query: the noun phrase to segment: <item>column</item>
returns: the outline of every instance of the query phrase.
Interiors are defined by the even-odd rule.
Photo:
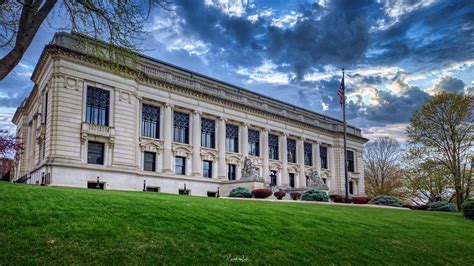
[[[299,176],[300,177],[295,180],[295,187],[297,188],[301,186],[305,186],[305,178],[306,176],[305,171],[304,152],[304,138],[300,137],[297,141],[297,160],[299,167]]]
[[[319,143],[315,143],[314,145],[313,143],[313,166],[315,166],[317,171],[320,173],[321,173],[321,167],[320,150],[320,145]]]
[[[225,129],[226,131],[225,123],[225,119],[221,117],[217,120],[218,124],[218,128],[217,132],[218,136],[217,138],[218,148],[218,178],[223,179],[227,179],[226,162],[226,156],[225,139],[226,141],[225,134]]]
[[[241,141],[240,139],[241,146],[241,151],[244,159],[249,156],[248,147],[248,124],[246,123],[242,123],[241,128]]]
[[[262,173],[264,180],[268,180],[270,179],[269,174],[270,176],[269,163],[269,149],[268,136],[269,130],[270,129],[266,128],[261,131],[262,135],[262,148],[261,150],[263,158]]]
[[[202,176],[201,169],[202,169],[201,164],[200,147],[201,149],[201,125],[200,112],[196,111],[193,112],[192,131],[192,143],[193,147],[192,160],[192,176]]]
[[[328,167],[330,171],[331,178],[331,184],[330,191],[334,193],[339,194],[344,192],[344,190],[341,191],[341,180],[337,177],[336,173],[335,160],[334,150],[333,146],[329,146],[327,147],[328,159]]]
[[[288,135],[289,134],[285,133],[284,134],[280,136],[280,159],[282,163],[281,179],[281,183],[277,185],[283,186],[288,185],[289,185],[288,170],[288,164],[287,145],[287,139]]]
[[[172,121],[172,105],[167,103],[165,106],[164,110],[163,135],[164,142],[163,147],[163,168],[162,168],[164,173],[172,173],[172,167],[173,157],[171,148],[172,146],[172,136],[173,138],[172,132],[173,128]]]

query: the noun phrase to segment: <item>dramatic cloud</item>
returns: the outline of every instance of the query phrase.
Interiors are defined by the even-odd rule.
[[[340,119],[341,113],[337,92],[341,79],[341,68],[346,68],[347,114],[350,124],[363,128],[365,135],[371,138],[388,135],[404,140],[403,131],[411,116],[430,96],[441,91],[474,94],[474,1],[417,1],[367,0],[349,1],[345,0],[261,1],[235,0],[174,0],[172,11],[156,10],[146,29],[144,48],[147,55],[226,81],[298,106],[316,111]],[[3,119],[8,119],[8,107],[18,106],[33,86],[29,77],[43,47],[52,37],[53,31],[48,31],[43,27],[28,53],[12,75],[0,83],[0,108],[5,108]]]

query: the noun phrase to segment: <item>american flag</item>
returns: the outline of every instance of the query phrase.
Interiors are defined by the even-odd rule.
[[[344,100],[345,94],[344,79],[344,75],[343,75],[340,86],[338,90],[338,94],[340,98],[340,102],[341,108],[344,108]]]

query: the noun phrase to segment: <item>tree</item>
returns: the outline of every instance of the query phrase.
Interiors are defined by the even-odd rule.
[[[395,140],[388,137],[381,137],[366,144],[364,151],[365,175],[366,191],[369,196],[386,195],[390,195],[399,196],[402,183],[402,176],[398,162],[400,155],[400,144]]]
[[[0,135],[0,154],[1,158],[10,157],[14,155],[18,156],[21,152],[23,149],[23,145],[20,140],[11,134],[3,133],[1,134]]]
[[[434,163],[438,165],[442,165],[447,169],[454,188],[456,204],[459,210],[463,201],[470,193],[472,177],[468,168],[472,155],[473,125],[473,118],[474,96],[444,92],[436,95],[425,103],[412,117],[409,125],[406,130],[409,144],[423,150],[428,158]]]
[[[41,26],[48,17],[57,16],[63,17],[70,23],[66,27],[75,32],[106,41],[115,46],[123,47],[136,52],[139,48],[140,34],[151,10],[155,5],[168,10],[169,0],[122,0],[118,1],[106,0],[26,0],[20,1],[16,0],[0,0],[0,48],[9,50],[0,61],[0,80],[4,79],[9,72],[19,63]]]
[[[437,161],[433,160],[423,147],[412,147],[404,154],[403,163],[404,169],[403,182],[404,194],[405,198],[417,204],[427,204],[439,200],[452,201],[454,197],[452,180],[450,176],[449,168],[448,170],[445,165]]]

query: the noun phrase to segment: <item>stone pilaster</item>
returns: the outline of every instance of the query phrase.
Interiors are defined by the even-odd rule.
[[[261,150],[263,159],[262,172],[264,180],[266,180],[270,181],[269,158],[269,143],[268,136],[269,130],[270,129],[266,128],[261,131],[262,135],[262,148]]]
[[[240,128],[241,128],[241,136],[240,141],[241,145],[241,151],[243,155],[243,159],[244,158],[248,157],[249,152],[248,151],[248,124],[243,122]]]
[[[321,166],[320,149],[320,145],[319,143],[315,143],[314,145],[313,143],[313,165],[320,174],[321,172]]]
[[[171,173],[173,168],[172,165],[173,160],[173,156],[171,148],[172,148],[173,130],[173,126],[172,121],[173,119],[172,114],[172,110],[173,106],[172,105],[167,103],[164,108],[163,137],[164,141],[163,148],[163,169],[162,167],[164,173]]]
[[[296,178],[295,183],[295,187],[297,188],[305,185],[305,172],[304,153],[304,139],[300,137],[297,141],[297,161],[299,168],[299,178]]]
[[[201,118],[200,112],[196,111],[193,112],[192,121],[192,143],[193,147],[192,160],[192,176],[202,176],[201,169],[201,159],[200,155],[201,143]]]
[[[221,117],[217,120],[218,124],[217,136],[218,152],[218,178],[223,179],[227,179],[226,162],[226,149],[225,145],[226,135],[225,119]]]
[[[288,135],[289,134],[285,133],[280,136],[280,159],[282,163],[281,179],[281,183],[279,185],[283,186],[288,185],[289,185],[288,168],[288,164],[287,145],[287,139]]]

